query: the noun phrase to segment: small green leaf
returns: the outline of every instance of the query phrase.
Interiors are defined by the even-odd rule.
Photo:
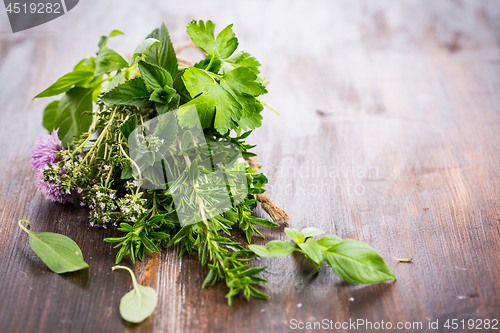
[[[134,59],[141,54],[146,55],[148,54],[151,47],[151,46],[156,45],[161,45],[160,41],[154,38],[148,38],[144,40],[136,47],[136,48],[133,55],[133,59]]]
[[[59,101],[54,101],[50,103],[49,103],[44,110],[43,117],[43,126],[50,132],[51,132],[56,128],[55,123],[56,122],[57,110],[59,103]]]
[[[102,96],[102,100],[109,104],[118,105],[130,105],[147,108],[151,103],[149,100],[150,94],[142,78],[136,78],[125,82],[119,85],[115,88]]]
[[[133,170],[130,164],[130,162],[123,167],[121,174],[121,179],[129,179],[133,177]]]
[[[40,259],[47,265],[49,269],[58,274],[76,271],[83,269],[88,268],[88,264],[84,261],[81,250],[73,240],[66,236],[60,234],[47,232],[31,232],[20,223],[25,222],[29,225],[29,221],[25,220],[20,220],[18,223],[21,229],[28,233],[30,246]]]
[[[307,228],[302,229],[302,231],[304,234],[306,238],[326,233],[324,231],[313,227],[309,227]]]
[[[150,287],[139,285],[133,272],[130,268],[123,266],[114,266],[111,270],[120,269],[126,269],[132,277],[134,289],[123,296],[120,302],[120,314],[124,320],[133,323],[140,323],[148,317],[154,312],[158,302],[158,296],[156,291]]]
[[[287,242],[276,240],[269,242],[264,246],[252,244],[247,247],[256,254],[261,257],[280,257],[288,255],[297,250],[293,245]]]
[[[411,262],[413,259],[413,257],[409,258],[399,259],[401,258],[394,257],[394,259],[398,260],[400,262]]]
[[[156,65],[149,63],[145,61],[139,61],[138,66],[142,77],[149,91],[153,91],[165,87],[165,86],[172,87],[173,81],[171,75],[164,69]]]
[[[79,83],[93,78],[94,73],[90,71],[75,71],[66,74],[60,78],[53,84],[45,90],[34,97],[33,99],[44,97],[48,97],[58,95],[69,90],[70,88]]]
[[[108,35],[110,36],[101,36],[100,40],[98,44],[99,49],[101,49],[106,46],[107,42],[111,36],[112,37],[119,35],[123,35],[124,33],[118,30],[114,30]]]
[[[99,52],[95,61],[96,65],[96,70],[94,75],[97,76],[104,74],[107,74],[113,71],[116,71],[128,66],[128,64],[123,57],[113,50],[104,46]]]
[[[298,245],[302,251],[318,265],[321,265],[323,258],[322,251],[327,249],[326,248],[318,244],[317,241],[311,238],[308,238],[305,243],[298,243]]]
[[[328,248],[339,243],[343,241],[340,237],[333,235],[327,235],[317,240],[317,242],[318,244],[326,248]]]
[[[393,273],[382,258],[378,255],[374,249],[365,243],[354,240],[345,240],[323,251],[323,256],[325,260],[334,270],[339,277],[344,280],[351,283],[373,283],[396,279]]]
[[[297,229],[287,228],[284,229],[284,230],[287,235],[291,240],[297,244],[304,243],[306,238],[306,237],[302,231]]]

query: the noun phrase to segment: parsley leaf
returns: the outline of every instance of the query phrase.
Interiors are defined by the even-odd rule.
[[[241,67],[235,69],[221,77],[217,76],[213,77],[208,71],[192,67],[186,70],[183,76],[184,84],[194,100],[190,102],[190,105],[197,105],[197,108],[203,128],[210,126],[214,112],[215,116],[214,128],[220,133],[223,134],[236,127],[236,122],[243,118],[245,127],[255,128],[256,125],[260,125],[260,121],[262,118],[258,112],[262,111],[262,107],[255,97],[268,91],[261,84],[255,81],[256,76],[251,70]]]

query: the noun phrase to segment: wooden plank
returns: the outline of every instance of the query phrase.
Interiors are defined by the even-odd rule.
[[[442,1],[423,4],[410,1],[315,1],[191,2],[145,2],[147,6],[125,1],[82,1],[65,16],[29,31],[12,34],[5,15],[0,18],[0,146],[0,300],[0,324],[2,332],[121,332],[125,331],[164,332],[204,332],[237,330],[244,332],[289,332],[292,320],[342,322],[361,318],[373,322],[422,322],[426,329],[429,320],[464,319],[500,319],[499,252],[500,178],[500,97],[500,8],[495,1]],[[307,262],[298,256],[258,261],[269,268],[261,275],[270,282],[262,289],[272,296],[268,301],[236,299],[232,307],[226,305],[224,283],[200,290],[206,271],[194,255],[177,258],[178,248],[163,250],[161,254],[151,256],[133,268],[142,284],[154,287],[161,297],[155,314],[140,325],[128,325],[119,317],[118,306],[121,296],[131,288],[130,278],[124,271],[110,272],[116,251],[101,239],[119,235],[118,231],[89,227],[85,209],[50,203],[37,191],[28,155],[36,137],[44,132],[40,116],[46,101],[31,102],[31,98],[66,72],[80,59],[93,53],[100,35],[119,28],[128,34],[110,41],[110,46],[125,54],[164,19],[176,44],[187,40],[185,25],[193,18],[214,20],[220,28],[233,22],[241,47],[261,60],[264,74],[270,80],[268,100],[282,112],[279,117],[266,110],[264,126],[251,135],[269,180],[269,195],[291,214],[291,227],[315,226],[345,238],[353,238],[369,243],[383,256],[399,279],[395,282],[364,286],[344,283],[326,266],[316,275]],[[91,268],[85,271],[59,276],[50,272],[29,248],[27,236],[15,225],[20,218],[30,219],[33,230],[63,233],[76,240]],[[282,227],[274,230],[263,229],[266,240],[285,239]],[[392,256],[415,258],[412,263],[397,263]]]

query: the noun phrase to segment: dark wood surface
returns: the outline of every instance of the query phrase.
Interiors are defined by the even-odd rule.
[[[82,0],[72,11],[58,19],[28,31],[12,34],[4,10],[0,11],[0,332],[287,332],[292,321],[344,321],[361,318],[374,322],[423,322],[423,331],[428,331],[428,321],[439,320],[440,326],[448,319],[500,319],[500,93],[500,5],[498,1],[185,1],[112,1]],[[118,311],[119,299],[132,287],[129,275],[123,271],[111,272],[116,251],[101,239],[118,235],[118,231],[89,227],[85,209],[48,202],[37,189],[29,162],[30,150],[36,137],[45,132],[40,123],[45,100],[31,102],[31,98],[73,67],[79,59],[94,54],[99,36],[117,28],[127,33],[110,41],[109,45],[124,55],[163,20],[170,29],[174,44],[186,41],[185,25],[192,19],[213,19],[220,29],[232,22],[242,49],[256,56],[263,64],[262,71],[270,81],[268,100],[282,112],[280,117],[266,110],[264,125],[251,136],[270,182],[267,193],[291,215],[290,226],[296,228],[315,226],[335,235],[367,242],[380,253],[399,279],[394,282],[370,285],[354,285],[342,282],[327,265],[316,275],[307,262],[298,256],[259,260],[269,268],[261,275],[270,281],[262,290],[272,296],[267,300],[237,298],[231,308],[226,304],[224,283],[200,290],[206,271],[194,255],[179,258],[176,246],[148,257],[133,267],[141,283],[157,289],[160,299],[155,313],[139,326],[122,322]],[[27,235],[18,228],[17,221],[22,218],[32,221],[32,230],[58,232],[73,238],[80,246],[90,269],[62,276],[50,272],[29,247]],[[263,230],[267,240],[285,239],[283,229]],[[393,257],[415,257],[412,263],[398,263]],[[200,54],[187,52],[182,55],[193,58]]]

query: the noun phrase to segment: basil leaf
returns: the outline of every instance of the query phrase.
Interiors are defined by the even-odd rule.
[[[320,266],[323,260],[323,258],[322,251],[327,249],[326,248],[318,244],[315,239],[309,238],[308,238],[305,243],[298,243],[299,248],[312,260],[319,266]]]
[[[95,61],[96,65],[96,70],[94,76],[98,76],[109,73],[113,71],[116,71],[123,68],[128,66],[128,64],[123,57],[113,50],[104,46],[98,53]]]
[[[327,235],[317,240],[317,242],[318,244],[326,248],[328,248],[339,243],[343,241],[340,237],[333,235]]]
[[[101,99],[106,102],[110,104],[117,105],[129,105],[146,108],[150,106],[151,102],[149,100],[150,94],[142,78],[136,78],[125,82],[117,86],[117,87],[103,95]]]
[[[132,62],[134,62],[134,59],[141,54],[146,55],[148,54],[151,47],[151,46],[156,45],[160,45],[161,43],[157,39],[153,38],[148,38],[144,40],[136,47],[136,48],[134,52]]]
[[[307,228],[302,229],[302,231],[304,234],[306,238],[326,233],[324,231],[313,227],[309,227]]]
[[[291,240],[297,244],[304,243],[306,237],[302,231],[297,229],[287,228],[284,229],[284,230],[287,235]]]
[[[247,247],[256,254],[261,257],[280,257],[288,255],[297,250],[293,245],[287,242],[276,240],[269,242],[264,246],[252,244]]]
[[[50,103],[49,103],[44,110],[43,117],[43,126],[50,132],[51,132],[56,128],[55,124],[57,112],[58,104],[59,106],[59,101],[54,101]]]
[[[108,35],[110,36],[101,36],[100,40],[98,44],[99,49],[101,49],[106,46],[107,42],[111,36],[112,37],[119,35],[123,35],[124,33],[118,30],[114,30]]]
[[[73,86],[79,83],[90,79],[94,77],[94,73],[90,71],[75,71],[66,74],[60,78],[53,84],[45,90],[34,97],[33,99],[44,97],[48,97],[58,95],[69,90]]]
[[[48,267],[52,271],[59,274],[81,270],[89,267],[87,263],[84,261],[81,250],[73,240],[66,236],[60,234],[47,232],[32,232],[25,228],[21,223],[24,222],[31,224],[26,220],[20,220],[18,223],[21,229],[28,233],[30,246],[37,255]]]
[[[365,243],[354,240],[345,240],[323,251],[323,256],[325,260],[334,270],[339,277],[344,280],[351,283],[373,283],[396,279],[393,273],[382,258],[376,253],[374,249]]]
[[[121,317],[125,320],[132,323],[140,323],[148,317],[154,312],[158,302],[158,296],[156,291],[152,288],[138,284],[133,272],[130,268],[123,266],[114,266],[111,270],[120,269],[126,269],[130,274],[132,278],[134,288],[122,297],[119,308]]]
[[[88,131],[92,122],[92,115],[84,112],[88,111],[92,111],[92,95],[95,88],[89,88],[75,87],[67,91],[58,104],[54,128],[59,128],[58,135],[62,142],[63,147],[72,141],[84,132]]]

